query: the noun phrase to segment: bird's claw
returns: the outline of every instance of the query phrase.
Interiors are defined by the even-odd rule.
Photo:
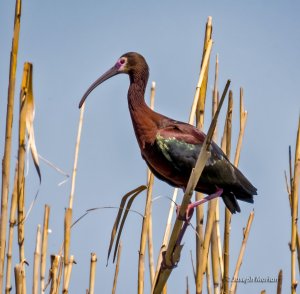
[[[191,219],[195,208],[200,205],[211,200],[215,198],[220,197],[223,192],[223,189],[221,188],[217,188],[217,190],[214,194],[208,195],[202,199],[189,204],[187,208],[186,212],[184,216],[180,215],[180,205],[177,205],[176,207],[177,219],[184,221],[189,223],[190,219]]]
[[[161,270],[162,269],[167,269],[171,270],[177,267],[177,263],[173,261],[173,254],[170,261],[171,264],[169,265],[167,264],[166,259],[166,251],[163,251],[162,254]]]
[[[180,215],[180,207],[182,206],[178,205],[177,204],[176,209],[177,219],[180,220],[184,221],[189,223],[189,222],[191,219],[194,212],[194,207],[191,205],[193,204],[189,204],[186,210],[185,215]]]

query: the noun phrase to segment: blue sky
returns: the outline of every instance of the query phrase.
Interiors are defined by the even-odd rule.
[[[99,75],[112,66],[118,57],[128,51],[137,51],[144,55],[150,67],[150,81],[156,81],[157,91],[155,106],[157,111],[178,120],[187,121],[197,81],[201,59],[205,24],[208,16],[213,17],[213,41],[212,62],[219,53],[220,72],[219,87],[223,88],[227,79],[231,78],[234,97],[234,117],[233,146],[235,146],[238,133],[238,99],[239,87],[243,87],[248,119],[240,163],[240,168],[259,190],[254,205],[240,203],[243,213],[233,216],[231,230],[231,274],[233,272],[242,237],[242,229],[245,225],[250,211],[255,209],[255,216],[240,274],[241,277],[257,276],[276,277],[279,270],[283,269],[285,289],[289,289],[290,273],[290,253],[288,245],[290,238],[290,213],[283,172],[288,168],[288,144],[294,146],[300,107],[298,86],[300,82],[299,2],[295,1],[201,1],[163,1],[144,2],[131,0],[127,1],[59,1],[44,2],[32,1],[23,3],[17,75],[12,162],[13,169],[16,153],[18,95],[24,61],[31,61],[34,67],[34,91],[36,102],[35,132],[38,152],[71,174],[79,113],[77,105],[84,91]],[[79,217],[86,209],[101,206],[117,206],[123,194],[141,184],[145,183],[146,169],[135,139],[127,107],[128,78],[124,75],[112,79],[93,92],[87,102],[80,150],[73,218]],[[102,210],[90,215],[80,222],[72,233],[71,250],[78,264],[73,268],[70,293],[84,292],[88,285],[89,258],[92,251],[98,254],[96,293],[109,293],[112,286],[114,267],[111,263],[105,267],[111,228],[116,214],[116,210]],[[51,206],[49,252],[57,252],[62,241],[64,208],[68,205],[70,183],[57,187],[63,177],[41,162],[43,180],[37,204],[26,224],[26,255],[30,263],[27,275],[31,275],[36,226],[43,221],[43,209],[45,202]],[[123,252],[119,277],[118,293],[135,293],[136,287],[138,254],[141,218],[134,214],[129,216],[123,236]],[[0,141],[4,139],[9,60],[13,25],[14,1],[1,1],[0,6],[0,111],[1,116]],[[194,249],[195,234],[189,229],[184,239],[185,245],[179,266],[171,275],[169,293],[183,293],[187,274],[193,293],[192,274],[189,252]],[[165,198],[153,203],[155,257],[158,253],[169,204]],[[238,284],[238,288],[243,294],[262,290],[275,291],[276,284]],[[27,204],[29,204],[38,186],[38,179],[31,165],[27,181]],[[155,180],[154,195],[171,196],[173,189],[165,183]],[[143,213],[145,197],[139,197],[133,208]],[[208,95],[208,105],[205,125],[207,130],[210,118],[210,94]],[[208,87],[209,94],[213,85],[213,72],[211,71]],[[218,128],[223,129],[224,110]],[[145,285],[149,289],[147,271]],[[146,98],[150,97],[148,86]]]

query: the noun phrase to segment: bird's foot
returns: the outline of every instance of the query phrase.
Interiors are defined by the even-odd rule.
[[[176,207],[177,217],[179,220],[182,220],[189,223],[190,220],[193,214],[195,208],[200,205],[213,199],[221,196],[223,192],[223,189],[217,187],[217,191],[214,194],[208,195],[202,199],[189,204],[185,214],[184,216],[179,215],[180,207],[179,205]]]
[[[162,269],[169,269],[171,270],[177,267],[177,262],[176,264],[173,260],[173,259],[172,257],[170,262],[171,262],[170,266],[168,263],[167,265],[166,256],[166,251],[163,251],[162,254],[161,270]],[[173,258],[173,255],[172,256]]]

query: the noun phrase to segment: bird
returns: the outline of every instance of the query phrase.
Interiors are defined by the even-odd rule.
[[[156,177],[172,186],[185,190],[192,170],[196,163],[199,154],[206,136],[205,133],[190,124],[172,119],[152,110],[146,103],[144,98],[149,76],[149,67],[144,57],[140,54],[136,52],[129,52],[122,55],[113,66],[96,80],[87,90],[82,97],[79,104],[79,108],[81,108],[86,99],[93,90],[100,84],[114,76],[120,74],[128,74],[130,82],[127,98],[129,110],[135,135],[143,158],[151,171]],[[253,196],[257,194],[257,190],[238,168],[233,165],[223,151],[213,140],[210,147],[211,154],[207,162],[196,186],[195,190],[204,194],[221,196],[226,206],[232,214],[241,211],[237,200],[254,203]]]

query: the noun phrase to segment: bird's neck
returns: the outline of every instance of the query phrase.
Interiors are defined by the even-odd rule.
[[[147,143],[151,144],[154,142],[158,127],[159,118],[157,113],[151,110],[145,102],[144,96],[148,78],[149,77],[144,75],[139,77],[135,76],[130,76],[130,86],[128,92],[128,104],[131,117],[136,137],[141,148],[143,149]]]

